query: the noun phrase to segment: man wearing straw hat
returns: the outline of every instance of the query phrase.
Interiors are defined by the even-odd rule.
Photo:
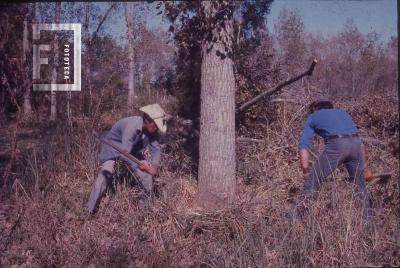
[[[166,123],[166,115],[163,109],[157,104],[153,104],[142,107],[139,110],[144,114],[141,116],[134,116],[124,118],[115,123],[107,135],[107,140],[122,149],[139,158],[142,158],[141,154],[143,149],[149,146],[151,154],[151,159],[150,163],[143,161],[139,165],[133,162],[108,145],[103,143],[99,158],[102,163],[102,166],[91,192],[87,206],[90,214],[94,213],[111,180],[116,159],[122,159],[129,164],[130,168],[137,174],[139,181],[143,189],[139,202],[140,207],[150,204],[153,191],[153,177],[157,174],[161,153],[160,146],[158,140],[158,132],[165,133],[167,128]]]
[[[326,177],[332,173],[339,165],[344,164],[349,174],[351,179],[358,187],[358,196],[362,203],[364,220],[368,222],[371,220],[371,201],[367,192],[365,181],[365,175],[371,173],[368,168],[365,157],[365,149],[360,137],[357,129],[350,115],[343,110],[334,108],[330,100],[323,96],[317,96],[313,103],[309,106],[309,115],[305,123],[299,145],[300,158],[302,170],[304,174],[304,185],[303,190],[297,203],[293,205],[288,215],[291,218],[298,219],[302,218],[306,209],[306,202],[317,197],[317,190],[324,181]],[[325,144],[324,150],[312,167],[309,165],[309,151],[314,133],[324,138]]]

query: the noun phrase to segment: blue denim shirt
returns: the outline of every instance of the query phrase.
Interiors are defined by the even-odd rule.
[[[133,116],[124,118],[115,123],[107,135],[108,140],[109,140],[117,146],[133,155],[138,156],[141,152],[146,146],[150,146],[151,156],[151,163],[158,166],[160,161],[161,153],[160,145],[158,141],[158,136],[149,136],[142,132],[143,122],[142,117],[138,116]],[[102,144],[102,148],[99,157],[100,161],[103,162],[121,157],[128,161],[131,165],[132,164],[136,165],[124,157],[118,152],[111,147],[105,144]]]
[[[300,139],[299,146],[300,149],[308,149],[311,145],[314,132],[318,135],[324,138],[328,136],[342,134],[355,134],[359,132],[351,117],[348,113],[340,109],[321,109],[309,115],[304,125],[303,131]]]

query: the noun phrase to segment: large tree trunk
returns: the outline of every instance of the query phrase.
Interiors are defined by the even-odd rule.
[[[235,175],[235,82],[233,69],[232,52],[232,45],[233,23],[232,16],[218,16],[222,18],[224,27],[211,26],[211,36],[205,37],[202,46],[201,89],[201,117],[199,155],[199,186],[198,203],[207,209],[218,209],[230,204],[234,200],[236,184]],[[215,18],[219,3],[210,1],[203,1],[202,7],[208,23]]]
[[[50,121],[55,121],[57,117],[57,108],[56,95],[57,73],[57,69],[59,62],[59,48],[57,35],[55,35],[55,45],[54,49],[55,53],[55,57],[54,61],[55,63],[53,67],[52,74],[51,96],[51,102],[50,117]],[[61,2],[57,2],[56,5],[55,23],[60,23],[61,7]]]
[[[126,19],[128,28],[128,34],[129,66],[128,89],[128,100],[127,104],[128,110],[131,110],[133,106],[135,95],[135,68],[134,45],[134,8],[135,3],[130,1],[127,5]]]

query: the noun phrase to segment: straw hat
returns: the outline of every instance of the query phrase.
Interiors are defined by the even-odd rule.
[[[152,104],[140,108],[139,110],[146,114],[154,121],[158,128],[161,133],[165,133],[167,129],[167,117],[164,111],[160,106],[159,104]]]

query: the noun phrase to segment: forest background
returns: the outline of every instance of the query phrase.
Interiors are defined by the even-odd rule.
[[[1,200],[0,207],[0,264],[4,266],[36,266],[191,267],[372,266],[399,265],[400,243],[399,160],[395,150],[399,137],[398,70],[398,34],[384,39],[377,31],[361,32],[351,18],[343,21],[341,31],[327,35],[307,31],[299,10],[288,8],[282,9],[274,21],[270,22],[272,1],[217,1],[216,13],[207,13],[209,7],[202,2],[143,2],[126,3],[49,3],[1,4],[0,43],[0,120],[1,124],[0,147]],[[291,222],[283,216],[303,185],[297,149],[298,141],[308,107],[314,96],[321,93],[329,96],[335,105],[346,110],[353,116],[367,147],[369,165],[374,173],[391,173],[391,179],[367,185],[374,202],[375,219],[373,227],[363,224],[353,197],[355,190],[344,169],[337,170],[325,184],[305,223]],[[216,55],[232,66],[231,78],[234,83],[234,109],[256,96],[306,71],[315,58],[317,62],[313,73],[262,99],[226,123],[233,127],[235,161],[227,166],[229,183],[234,186],[227,196],[234,201],[225,207],[198,209],[196,204],[207,201],[198,197],[199,188],[207,192],[207,184],[201,186],[208,163],[201,160],[201,120],[205,120],[201,108],[202,81],[212,82],[216,80],[203,77],[204,45],[215,40],[206,38],[207,29],[229,32],[224,52],[217,50]],[[105,197],[97,214],[87,219],[84,207],[98,170],[99,143],[91,133],[107,131],[119,118],[137,113],[140,106],[158,102],[170,115],[168,133],[162,137],[163,151],[161,170],[157,178],[156,199],[149,211],[140,210],[137,205],[138,189],[129,185],[133,177],[120,162],[113,193]],[[81,92],[32,92],[32,23],[75,23],[82,24]],[[316,139],[312,153],[315,158],[323,146],[323,140]],[[68,40],[68,33],[44,36],[48,39]],[[126,30],[115,34],[122,17]],[[216,17],[224,24],[211,24]],[[58,67],[52,62],[49,71]],[[203,154],[213,155],[212,150]]]

